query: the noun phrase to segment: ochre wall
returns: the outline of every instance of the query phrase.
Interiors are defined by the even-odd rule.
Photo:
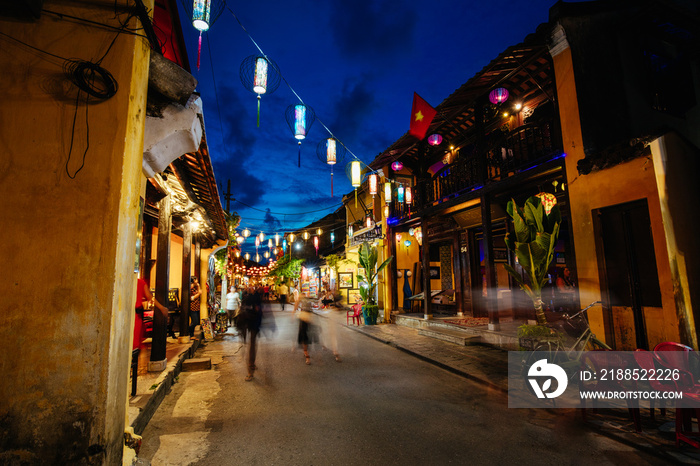
[[[134,256],[140,188],[149,48],[144,39],[131,35],[120,34],[102,62],[118,82],[119,90],[113,98],[87,106],[80,102],[73,131],[77,90],[62,73],[63,60],[41,53],[4,37],[0,41],[1,84],[5,94],[0,109],[0,147],[0,195],[3,200],[4,278],[1,282],[0,341],[2,381],[0,391],[0,464],[22,457],[29,464],[120,464],[122,455],[133,310]],[[4,34],[57,56],[96,60],[105,54],[116,34],[112,31],[44,15],[38,22],[22,22],[1,18],[0,27]],[[113,1],[95,7],[85,3],[51,3],[51,10],[116,26]],[[76,173],[85,155],[84,167],[72,180],[65,172]],[[74,136],[71,160],[67,161],[72,132]]]
[[[578,175],[577,163],[584,155],[575,83],[570,48],[553,57],[556,79],[568,184],[567,188],[571,207],[571,213],[580,299],[580,304],[584,306],[601,298],[600,282],[592,215],[592,210],[646,198],[648,204],[662,299],[663,309],[645,309],[647,331],[650,347],[661,341],[678,340],[678,330],[669,265],[652,160],[646,157],[640,158],[606,169],[586,175]],[[599,306],[588,311],[592,330],[601,340],[605,335],[602,310]],[[618,345],[630,338],[622,339],[631,329],[617,326],[607,331],[618,336]]]

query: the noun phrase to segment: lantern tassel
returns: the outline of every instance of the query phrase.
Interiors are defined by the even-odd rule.
[[[357,208],[357,189],[355,189],[355,208]]]
[[[200,64],[201,53],[202,41],[202,31],[200,31],[198,43],[198,47],[197,64],[197,69],[199,72]]]
[[[301,145],[301,141],[297,144],[299,145],[298,156],[298,168],[300,168],[300,159]]]
[[[257,97],[257,126],[259,129],[260,115],[260,107],[261,97],[259,94]]]
[[[331,166],[331,197],[333,197],[333,170]]]

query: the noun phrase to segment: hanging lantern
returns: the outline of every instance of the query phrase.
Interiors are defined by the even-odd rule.
[[[290,244],[294,242],[295,238],[295,235],[292,233],[290,233],[288,237],[289,237],[289,242]]]
[[[410,240],[406,240],[405,239],[404,244],[407,248],[411,245],[411,241]]]
[[[398,171],[402,170],[403,166],[403,165],[401,162],[397,161],[394,162],[393,162],[391,166],[392,170],[397,171]]]
[[[319,228],[316,230],[316,234],[319,236],[323,233],[321,228]]]
[[[372,228],[372,227],[374,223],[370,215],[367,215],[366,220],[366,228]]]
[[[245,259],[248,260],[250,259],[250,254],[248,253],[245,254]]]
[[[273,242],[271,238],[268,241],[268,248],[270,248],[270,250],[273,246]]]
[[[276,233],[275,236],[275,245],[278,246],[279,246],[280,239],[280,235]]]
[[[357,207],[357,188],[361,186],[362,180],[362,171],[361,162],[358,160],[353,160],[349,165],[350,170],[349,177],[351,181],[351,185],[355,188],[355,207]]]
[[[535,196],[540,199],[541,203],[544,208],[547,215],[549,215],[553,207],[557,204],[557,200],[555,195],[550,193],[542,192]]]
[[[414,228],[409,228],[408,232],[410,236],[413,236],[415,231]]]
[[[294,136],[299,142],[298,166],[300,167],[300,161],[301,141],[306,138],[308,132],[315,119],[315,114],[312,108],[303,104],[293,104],[286,108],[285,116],[288,124]]]
[[[347,151],[344,145],[334,138],[328,138],[319,142],[316,150],[317,156],[321,162],[330,165],[331,169],[331,197],[333,197],[333,165],[341,163],[344,159]]]
[[[404,189],[403,185],[399,185],[397,192],[397,201],[400,203],[398,204],[403,204],[404,202]]]
[[[305,241],[309,239],[309,235],[308,231],[304,231],[303,236],[303,238]]]
[[[235,254],[236,258],[239,258],[241,254],[240,255],[240,251],[236,251]]]
[[[265,237],[263,232],[261,231],[259,235],[260,240],[261,244],[264,240],[264,236]]]
[[[374,173],[373,173],[368,176],[369,185],[369,191],[371,196],[374,197],[377,193],[378,179],[378,175]]]
[[[438,146],[436,145],[442,144],[441,143],[443,139],[441,135],[439,134],[433,134],[428,137],[428,143],[433,146]]]
[[[260,239],[257,235],[255,239],[255,247],[258,248],[260,244]]]
[[[259,128],[260,118],[260,108],[261,96],[264,94],[270,94],[276,90],[281,82],[281,74],[276,64],[264,55],[254,55],[246,58],[241,64],[239,74],[241,81],[246,89],[257,95],[257,125]]]
[[[270,254],[269,256],[269,252],[266,251],[264,254],[264,256],[266,259],[269,258]]]
[[[238,236],[237,238],[236,236],[236,242],[237,240],[238,244],[242,244],[245,240],[246,239],[242,236]]]
[[[390,214],[390,210],[388,205],[385,205],[384,208],[384,217],[387,218],[388,218]]]
[[[319,244],[319,240],[318,236],[314,236],[314,246],[316,250],[316,254],[318,255]]]
[[[391,182],[388,181],[384,183],[384,191],[385,203],[388,204],[391,202],[391,193],[392,189],[391,186]]]
[[[506,101],[509,97],[509,93],[507,89],[503,88],[496,88],[490,92],[489,97],[490,102],[494,104],[499,104]]]
[[[332,244],[333,244],[335,239],[335,235],[334,232],[331,232],[330,235],[330,239]]]
[[[258,254],[256,254],[255,259],[256,262],[260,262],[260,255]]]
[[[249,237],[250,236],[250,232],[247,228],[245,229],[244,229],[242,233],[245,238]]]
[[[412,188],[410,187],[406,187],[405,190],[405,201],[407,205],[411,205],[413,201],[412,194]]]
[[[287,241],[285,238],[282,242],[282,248],[283,252],[287,253],[286,252],[287,246]]]
[[[202,33],[208,30],[210,26],[210,0],[194,0],[193,2],[192,21],[193,27],[199,31],[197,62],[197,69],[199,70],[200,65],[202,38]]]
[[[353,237],[354,229],[352,225],[350,225],[348,229],[348,234],[351,239]]]

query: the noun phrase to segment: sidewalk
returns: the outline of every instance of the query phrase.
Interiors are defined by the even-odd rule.
[[[504,402],[507,403],[507,366],[508,352],[494,347],[477,344],[464,346],[420,334],[421,330],[392,324],[380,324],[372,326],[346,324],[346,309],[330,308],[332,309],[315,311],[319,316],[331,319],[341,325],[429,362],[449,371],[504,393]],[[585,422],[580,410],[569,410],[559,409],[551,411],[563,415],[576,415],[595,432],[659,457],[664,460],[676,464],[700,464],[700,451],[684,444],[680,448],[675,448],[675,411],[667,408],[665,416],[661,416],[657,408],[655,421],[651,420],[648,410],[643,409],[641,413],[642,432],[637,433],[629,416],[627,410],[587,410]]]

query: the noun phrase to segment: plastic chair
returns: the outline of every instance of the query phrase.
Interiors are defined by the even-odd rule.
[[[585,358],[585,362],[589,363],[594,371],[599,374],[604,370],[609,372],[620,369],[624,369],[634,364],[631,358],[627,358],[620,353],[603,350],[587,351]],[[622,381],[615,379],[611,379],[605,380],[599,379],[595,382],[588,385],[584,384],[583,381],[579,381],[581,390],[601,392],[614,391],[619,392],[636,391],[636,382],[630,380],[628,384],[623,385]],[[626,402],[629,414],[632,421],[637,432],[641,432],[641,427],[640,410],[637,402],[629,399]],[[581,403],[583,419],[586,420],[586,400],[582,398]]]
[[[690,366],[689,357],[693,348],[674,342],[664,342],[657,345],[654,349],[655,360],[664,368],[678,370],[680,377],[674,382],[677,390],[682,391],[684,400],[690,400],[696,404],[700,401],[700,385],[696,385]],[[698,432],[692,432],[692,418],[694,414],[700,425],[700,408],[685,408],[677,405],[675,426],[676,436],[676,446],[679,447],[681,441],[687,443],[696,448],[700,448],[700,438]]]
[[[362,303],[357,303],[352,306],[350,310],[346,311],[346,324],[350,325],[348,324],[351,317],[354,325],[361,325],[362,311]]]
[[[655,361],[654,353],[641,349],[637,349],[634,353],[634,357],[637,364],[649,374],[656,370],[658,367]],[[676,389],[675,382],[659,380],[652,376],[648,382],[653,390],[666,392],[673,391]],[[655,401],[652,397],[650,401],[650,416],[652,420],[655,420],[655,414],[654,407]],[[665,416],[665,409],[664,402],[663,399],[660,403],[661,416]]]

